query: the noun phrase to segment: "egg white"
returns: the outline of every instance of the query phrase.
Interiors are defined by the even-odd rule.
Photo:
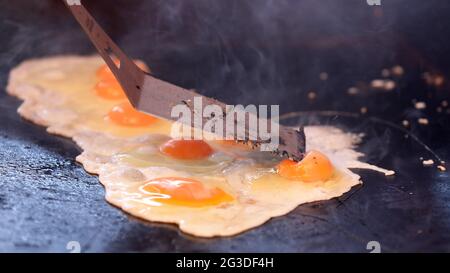
[[[119,126],[105,120],[105,114],[119,101],[108,101],[96,96],[92,90],[97,80],[94,72],[104,63],[99,57],[59,56],[48,58],[25,61],[11,72],[7,92],[24,100],[18,111],[22,117],[48,128],[48,132],[72,138],[84,151],[76,158],[89,173],[98,174],[100,181],[106,189],[106,200],[112,204],[135,216],[150,221],[172,223],[177,224],[182,231],[199,237],[230,236],[258,226],[273,217],[286,214],[299,205],[310,202],[330,199],[340,196],[361,182],[360,177],[347,168],[352,167],[374,167],[357,161],[361,155],[353,150],[355,144],[360,140],[360,136],[345,133],[334,127],[306,127],[308,148],[322,151],[329,156],[336,168],[333,177],[327,181],[312,183],[288,180],[277,175],[273,169],[278,160],[272,156],[254,152],[248,148],[236,147],[225,147],[219,142],[210,143],[215,149],[216,153],[207,160],[189,161],[176,160],[161,153],[158,148],[160,144],[169,139],[170,123],[163,120],[144,128],[128,128]],[[234,197],[233,201],[215,206],[191,207],[164,204],[141,190],[148,180],[161,177],[181,177],[194,178],[209,186],[218,187]]]

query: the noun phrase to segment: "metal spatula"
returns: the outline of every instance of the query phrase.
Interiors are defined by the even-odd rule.
[[[193,91],[182,88],[156,78],[151,75],[144,72],[115,44],[81,3],[80,0],[63,0],[87,34],[94,45],[121,85],[132,105],[140,111],[168,120],[179,121],[177,116],[175,119],[171,114],[173,107],[180,104],[187,105],[193,116],[199,113],[195,111],[193,103],[195,98],[201,98],[203,109],[209,105],[216,105],[221,108],[224,118],[227,114],[227,108],[224,103],[214,99],[203,96]],[[302,159],[305,151],[305,137],[303,128],[295,129],[279,125],[278,144],[273,151],[278,154],[298,161]],[[267,142],[267,139],[259,138],[257,132],[252,132],[247,123],[245,130],[247,138],[242,140],[235,129],[232,136],[234,140],[250,141],[255,147]],[[202,123],[196,123],[192,120],[190,124],[185,124],[203,130]],[[212,118],[202,118],[205,123]],[[249,139],[250,134],[257,137]],[[237,124],[237,120],[233,121]]]

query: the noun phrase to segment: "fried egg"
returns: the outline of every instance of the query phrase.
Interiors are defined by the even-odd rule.
[[[21,116],[33,122],[47,127],[49,133],[72,138],[84,151],[76,158],[89,173],[97,174],[106,191],[106,200],[130,214],[148,221],[177,224],[183,232],[200,237],[230,236],[258,226],[275,216],[285,215],[299,205],[310,202],[331,199],[342,195],[361,182],[360,177],[348,168],[370,168],[390,176],[393,172],[358,161],[362,155],[353,149],[362,137],[328,126],[305,127],[308,155],[300,162],[284,160],[269,154],[253,150],[245,145],[229,141],[178,140],[170,137],[172,123],[137,111],[131,106],[119,84],[100,57],[60,56],[27,61],[21,64],[11,72],[7,89],[10,94],[18,97],[24,101],[18,110]],[[142,62],[136,61],[142,69],[148,69]]]

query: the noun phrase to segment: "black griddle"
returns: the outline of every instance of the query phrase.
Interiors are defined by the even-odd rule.
[[[95,176],[88,175],[74,159],[81,151],[70,140],[46,134],[45,129],[22,120],[15,111],[21,102],[5,94],[4,89],[10,69],[25,59],[64,54],[94,54],[94,50],[77,25],[59,1],[20,1],[0,2],[0,191],[0,252],[65,252],[68,241],[79,241],[84,252],[370,252],[366,248],[368,241],[379,241],[383,252],[423,252],[450,251],[450,178],[448,172],[440,172],[434,167],[423,167],[419,157],[437,159],[420,144],[400,129],[403,119],[412,121],[409,130],[443,160],[450,161],[450,115],[445,107],[440,114],[435,110],[442,101],[450,97],[449,82],[438,88],[425,84],[421,76],[425,72],[438,73],[449,79],[450,73],[449,20],[450,4],[445,1],[395,0],[382,2],[382,8],[369,7],[362,1],[276,1],[278,6],[268,6],[267,1],[88,1],[87,6],[117,41],[130,55],[144,59],[158,76],[187,88],[195,88],[206,95],[217,97],[231,103],[279,104],[282,112],[304,111],[303,115],[285,120],[286,124],[332,124],[348,131],[367,134],[359,149],[366,154],[365,161],[398,171],[396,177],[387,177],[371,171],[357,171],[365,182],[343,196],[333,200],[302,205],[287,215],[273,219],[264,225],[233,237],[210,239],[199,239],[181,233],[175,226],[143,222],[105,203],[103,189]],[[405,76],[396,80],[398,88],[391,92],[382,92],[366,89],[368,81],[380,77],[381,70],[398,64],[405,68]],[[358,96],[347,96],[347,89],[355,84],[363,90]],[[426,101],[428,106],[423,112],[414,108],[412,100]],[[144,18],[140,29],[130,31],[128,21],[138,22],[138,18]],[[431,121],[428,126],[418,125],[415,119],[425,117]],[[134,43],[137,37],[148,38],[148,44]],[[325,82],[319,79],[320,72],[328,72],[329,78]],[[318,93],[314,101],[307,98],[310,91]],[[361,107],[368,107],[368,114],[358,115]]]

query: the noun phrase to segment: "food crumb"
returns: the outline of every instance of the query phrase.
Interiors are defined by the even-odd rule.
[[[404,120],[403,119],[402,124],[404,127],[408,127],[409,125],[409,121],[408,120]]]
[[[418,123],[424,125],[428,125],[429,124],[429,120],[425,118],[419,118],[418,121]]]
[[[398,65],[397,65],[391,68],[391,70],[393,75],[398,76],[402,76],[404,74],[404,70],[402,66]]]
[[[445,100],[441,102],[442,107],[445,107],[443,108],[448,107],[449,103],[448,105],[448,101]]]
[[[371,82],[371,86],[372,88],[381,89],[384,87],[384,80],[376,79]]]
[[[444,81],[444,77],[439,75],[435,77],[434,80],[434,85],[438,87],[443,85]]]
[[[434,161],[431,159],[427,160],[423,160],[422,163],[424,166],[430,166],[434,164]]]
[[[444,166],[440,165],[437,166],[437,167],[440,171],[445,172],[446,170],[446,168]]]
[[[361,107],[360,111],[362,114],[366,114],[368,112],[368,108],[366,107]]]
[[[386,172],[385,171],[385,176],[390,176],[395,175],[395,171],[390,170]]]
[[[425,109],[426,107],[426,103],[424,102],[416,102],[415,104],[415,108],[419,110]]]
[[[375,89],[383,89],[387,91],[391,91],[391,90],[395,89],[396,85],[395,81],[389,80],[376,79],[371,82],[371,87]]]
[[[433,74],[429,72],[425,72],[423,75],[423,77],[428,85],[433,85],[437,87],[439,87],[443,85],[445,81],[444,77],[441,75]]]
[[[314,92],[312,91],[308,93],[308,99],[313,100],[317,97],[317,94]]]
[[[396,85],[394,81],[390,80],[386,81],[385,81],[384,85],[384,89],[388,91],[390,91],[394,89],[395,89]]]
[[[390,70],[388,69],[384,69],[381,71],[381,75],[386,78],[390,76]]]
[[[328,77],[328,73],[324,72],[320,73],[319,76],[320,80],[325,81],[327,80],[329,76]]]
[[[359,89],[355,87],[350,87],[347,91],[348,94],[351,95],[355,95],[359,93]]]

